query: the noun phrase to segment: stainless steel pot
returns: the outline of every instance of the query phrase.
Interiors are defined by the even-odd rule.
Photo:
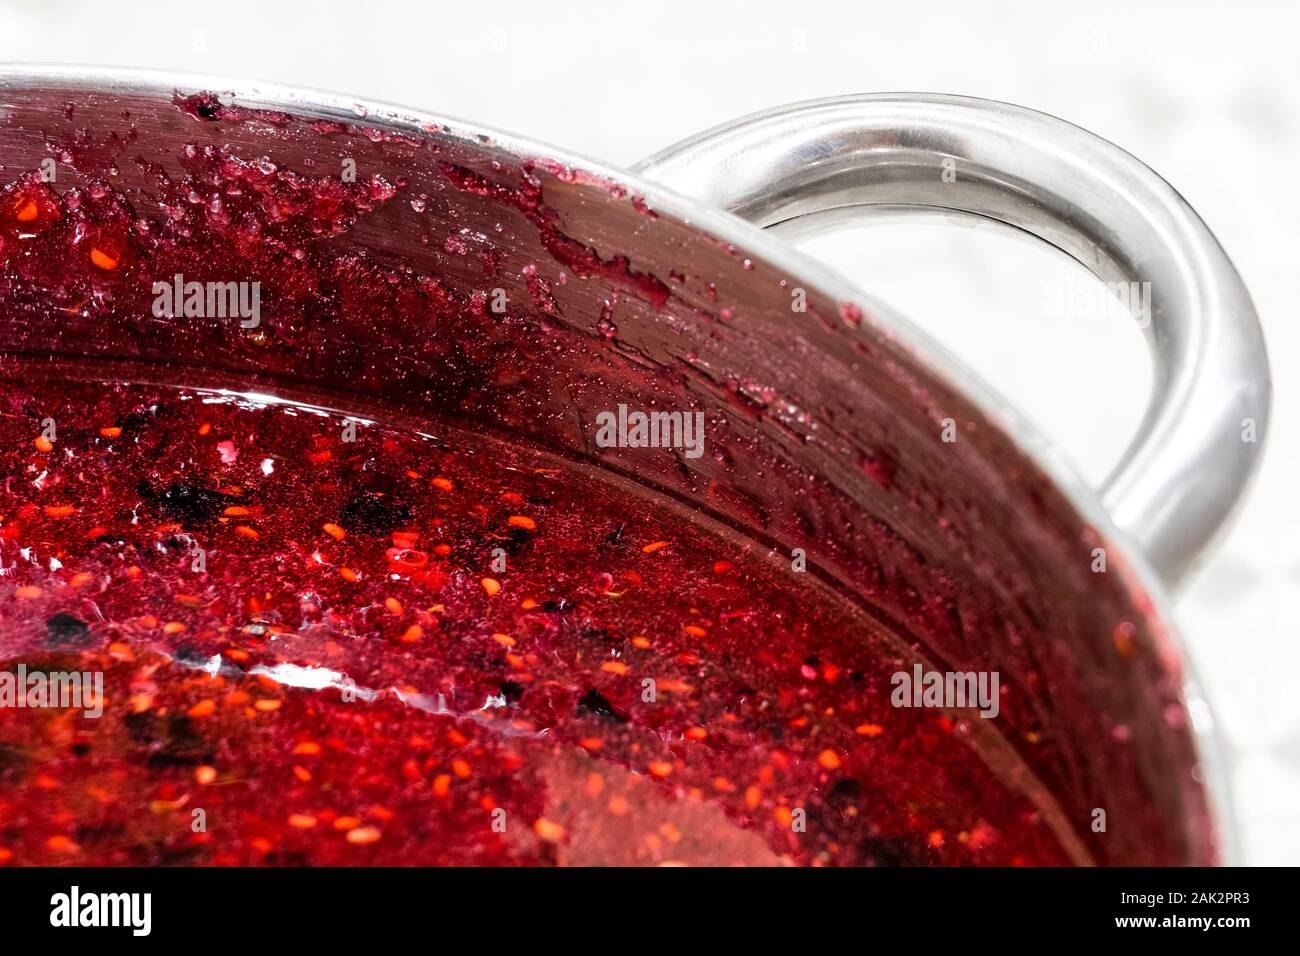
[[[1269,373],[1260,328],[1244,285],[1209,230],[1171,187],[1123,150],[1059,119],[1005,104],[936,94],[862,96],[800,104],[740,120],[681,143],[623,172],[536,142],[435,115],[311,91],[210,78],[58,67],[0,69],[0,170],[8,179],[53,158],[63,185],[101,177],[126,192],[140,216],[159,216],[156,174],[180,171],[188,148],[215,147],[298,171],[382,176],[397,193],[333,242],[431,276],[468,299],[504,293],[511,317],[536,323],[540,338],[522,373],[503,378],[484,365],[450,388],[430,364],[428,346],[449,333],[412,314],[375,316],[369,329],[271,329],[256,345],[218,330],[109,311],[92,321],[31,294],[4,305],[0,358],[36,355],[167,370],[215,369],[255,386],[324,388],[351,401],[450,415],[523,437],[624,476],[776,549],[805,548],[815,577],[915,644],[919,657],[954,669],[993,668],[1030,700],[1034,728],[1005,728],[1000,745],[1017,750],[1078,863],[1206,863],[1233,858],[1231,830],[1206,704],[1191,681],[1165,606],[1231,514],[1254,470],[1268,421]],[[844,278],[805,257],[764,227],[808,229],[832,217],[903,207],[933,208],[1006,222],[1055,245],[1107,281],[1150,283],[1155,390],[1139,435],[1100,492],[1083,485],[1048,441],[949,353]],[[697,460],[594,447],[591,422],[618,403],[703,410],[709,422],[709,453]],[[1090,828],[1095,808],[1107,810],[1106,833]]]

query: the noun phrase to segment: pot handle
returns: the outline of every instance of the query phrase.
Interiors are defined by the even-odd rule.
[[[1242,280],[1208,228],[1180,195],[1153,171],[1118,147],[1072,124],[1029,109],[976,98],[932,94],[878,94],[812,101],[746,117],[680,142],[638,164],[632,172],[766,227],[827,210],[870,205],[937,209],[973,214],[1021,228],[1069,254],[1100,278],[1143,296],[1139,317],[1151,346],[1155,369],[1152,398],[1138,433],[1102,487],[1102,503],[1168,586],[1176,589],[1225,524],[1255,470],[1268,420],[1271,388],[1266,351],[1256,312]]]

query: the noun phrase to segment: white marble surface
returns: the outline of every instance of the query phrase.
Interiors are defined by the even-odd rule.
[[[492,3],[344,2],[79,2],[75,0],[0,0],[0,61],[90,62],[226,73],[334,89],[418,106],[530,135],[623,165],[689,133],[754,110],[806,98],[856,92],[917,90],[965,93],[1022,103],[1070,119],[1126,147],[1175,184],[1215,230],[1251,287],[1271,346],[1276,388],[1273,431],[1262,473],[1235,527],[1175,611],[1230,744],[1232,773],[1245,861],[1258,864],[1300,864],[1300,429],[1300,322],[1295,321],[1300,294],[1300,5],[1288,0],[1053,0],[797,3],[762,0],[664,0],[640,4],[496,0]],[[810,250],[843,267],[866,287],[934,331],[1026,411],[1096,481],[1138,422],[1149,374],[1138,339],[1116,312],[1083,322],[1044,314],[1044,282],[1060,281],[1072,268],[1006,237],[917,224],[892,230],[848,230],[807,243]]]

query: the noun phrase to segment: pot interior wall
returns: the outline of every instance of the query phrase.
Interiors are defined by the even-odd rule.
[[[514,436],[638,483],[706,520],[741,531],[787,563],[790,548],[806,548],[811,581],[852,602],[898,636],[900,670],[919,660],[942,670],[998,670],[1009,695],[997,723],[1003,739],[1047,788],[1076,833],[1082,858],[1110,864],[1206,863],[1216,854],[1169,639],[1112,546],[1107,574],[1092,573],[1093,548],[1104,544],[1045,476],[967,400],[949,390],[856,310],[764,259],[685,222],[671,208],[618,182],[478,134],[399,116],[380,123],[332,108],[271,113],[206,94],[174,99],[170,90],[43,88],[0,82],[0,177],[7,183],[56,159],[55,190],[89,203],[125,200],[124,216],[151,222],[150,231],[220,238],[221,262],[176,251],[163,267],[52,287],[36,271],[0,277],[0,376],[30,367],[31,359],[116,365],[139,377],[183,381],[216,371],[250,389],[309,391],[347,409],[379,407]],[[175,271],[187,279],[261,282],[263,322],[251,331],[222,319],[172,319],[153,315],[154,281]],[[705,454],[694,460],[671,450],[596,447],[596,417],[619,406],[705,413]],[[236,180],[244,192],[214,205],[211,194]],[[1092,832],[1093,808],[1107,810],[1107,832]],[[962,725],[978,739],[981,721],[966,714]],[[946,420],[955,422],[956,442],[941,440]],[[237,214],[246,203],[260,204],[256,218]]]

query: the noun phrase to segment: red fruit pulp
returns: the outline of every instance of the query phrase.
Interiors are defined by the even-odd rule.
[[[335,412],[288,395],[248,394],[246,382],[192,371],[154,385],[26,357],[0,367],[0,669],[103,674],[100,718],[71,707],[0,707],[0,863],[191,864],[1063,863],[1078,859],[1077,845],[991,727],[889,704],[891,676],[913,664],[911,647],[790,569],[790,560],[595,469],[438,420],[347,405]],[[107,185],[57,191],[29,176],[0,193],[0,310],[21,308],[12,290],[44,289],[68,311],[147,310],[151,282],[178,274],[203,282],[231,261],[264,281],[280,324],[248,333],[268,338],[311,327],[325,287],[344,312],[387,314],[393,301],[472,324],[483,306],[458,301],[434,279],[384,272],[362,258],[333,256],[322,243],[394,193],[390,185],[313,179],[209,150],[190,155],[193,179],[163,185],[163,221],[145,222]],[[502,198],[526,212],[568,266],[650,296],[667,295],[660,283],[565,239],[523,189]],[[456,346],[474,359],[472,334]]]
[[[754,545],[709,532],[647,498],[636,498],[557,460],[426,426],[423,434],[362,422],[348,443],[343,419],[310,407],[223,392],[83,382],[7,387],[0,411],[3,661],[37,671],[104,671],[104,716],[91,720],[75,709],[0,709],[0,841],[18,863],[528,863],[777,862],[825,863],[1064,862],[1065,857],[1032,804],[998,778],[957,726],[934,711],[892,709],[889,679],[901,660],[896,644],[787,579]],[[45,418],[61,424],[48,452],[34,446]],[[192,832],[194,810],[204,810],[207,830]]]

